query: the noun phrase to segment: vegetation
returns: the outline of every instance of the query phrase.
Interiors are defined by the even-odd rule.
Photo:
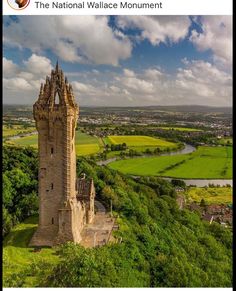
[[[79,156],[84,156],[88,155],[95,154],[101,151],[103,147],[103,144],[101,139],[87,134],[80,131],[76,131],[76,136],[75,140],[76,148],[76,154]]]
[[[178,178],[207,178],[205,179],[214,178],[223,178],[228,179],[232,178],[232,147],[199,147],[195,152],[189,154],[170,156],[166,156],[146,158],[138,158],[123,160],[113,162],[108,166],[111,168],[127,174],[145,176],[162,176]]]
[[[76,152],[78,156],[84,156],[93,154],[98,153],[103,145],[101,139],[94,137],[80,131],[76,131],[75,144],[76,142]],[[19,146],[25,147],[30,146],[36,148],[38,147],[38,136],[39,135],[36,134],[32,135],[19,138],[12,140],[8,144],[10,143]]]
[[[21,125],[14,125],[8,124],[10,125],[4,125],[3,128],[3,138],[9,137],[12,136],[19,135],[36,131],[35,127],[29,127]]]
[[[203,198],[207,205],[208,204],[214,204],[212,203],[221,204],[232,204],[232,198],[233,200],[232,192],[232,188],[230,187],[206,187],[202,188],[198,187],[193,187],[189,188],[186,194],[187,194],[188,199],[192,201],[200,202]]]
[[[55,253],[55,249],[49,248],[44,248],[39,252],[34,252],[33,249],[28,247],[29,242],[31,238],[37,227],[38,221],[38,216],[33,216],[28,218],[23,222],[14,227],[12,231],[8,234],[4,240],[3,249],[3,277],[4,287],[24,287],[22,286],[32,287],[37,285],[39,281],[44,278],[39,278],[40,274],[40,267],[43,263],[44,268],[47,264],[47,272],[59,261],[58,257]],[[34,275],[34,271],[38,275],[36,276]]]
[[[217,143],[221,145],[227,145],[232,146],[233,142],[232,136],[231,138],[222,138],[217,140]]]
[[[180,131],[193,132],[198,132],[203,130],[194,128],[182,127],[168,127],[164,126],[166,127],[158,127],[159,129],[170,130]]]
[[[124,136],[120,135],[122,136],[108,136],[106,140],[108,144],[119,144],[126,143],[127,146],[132,147],[148,146],[157,147],[171,147],[175,146],[175,144],[162,139],[155,138],[147,136]]]
[[[201,220],[197,213],[193,213],[186,209],[180,211],[176,202],[176,194],[172,184],[162,179],[153,177],[134,180],[108,168],[98,166],[91,161],[80,157],[77,164],[77,175],[83,172],[94,179],[97,197],[107,208],[112,198],[114,214],[118,216],[117,221],[120,227],[113,235],[122,243],[112,244],[92,249],[85,249],[80,246],[69,243],[58,248],[44,249],[35,253],[32,248],[27,248],[27,244],[36,226],[36,218],[31,218],[22,224],[18,224],[4,239],[3,257],[4,275],[3,287],[119,287],[232,287],[232,234],[230,230],[214,223],[210,225]],[[37,156],[32,157],[34,150],[30,151],[28,156],[23,148],[15,149],[6,147],[4,151],[4,166],[5,171],[21,168],[24,173],[34,177],[36,167],[26,166],[30,160],[37,166]],[[25,188],[25,192],[18,192],[19,201],[24,194],[30,193],[30,188]],[[17,208],[21,210],[21,203]],[[13,187],[11,192],[16,190]]]
[[[38,182],[38,172],[37,153],[33,149],[27,148],[20,149],[15,147],[5,147],[4,145],[3,150],[3,219],[3,233],[4,237],[10,231],[13,226],[22,221],[26,218],[37,213],[38,209],[38,198],[37,194]]]

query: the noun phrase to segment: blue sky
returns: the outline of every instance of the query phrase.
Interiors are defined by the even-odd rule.
[[[192,104],[218,106],[230,106],[232,101],[232,21],[230,16],[203,16],[199,17],[177,16],[111,16],[23,16],[19,17],[4,17],[3,24],[4,40],[3,44],[4,86],[4,104],[31,104],[36,100],[40,84],[50,72],[57,59],[73,86],[76,99],[81,105],[139,106],[152,105],[171,105]]]

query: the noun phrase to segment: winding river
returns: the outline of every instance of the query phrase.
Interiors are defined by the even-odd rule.
[[[211,184],[223,186],[228,185],[226,184],[233,186],[233,180],[231,179],[181,179],[165,177],[160,177],[162,178],[170,181],[171,179],[182,180],[185,182],[187,186],[194,185],[198,187],[210,186],[208,185]],[[158,156],[169,156],[183,154],[188,154],[193,152],[197,149],[191,145],[188,144],[184,144],[184,148],[183,149],[167,153],[163,153]],[[115,161],[119,159],[118,157],[113,157],[115,158],[111,158],[104,161],[99,161],[98,160],[97,165],[103,166]],[[23,136],[29,136],[35,134],[37,134],[37,132],[29,132],[31,133],[26,133],[21,135],[9,137],[7,138],[10,140],[21,138]],[[150,155],[143,155],[143,157],[150,157]]]
[[[159,154],[158,156],[169,156],[181,154],[188,154],[193,152],[197,149],[196,148],[188,144],[184,144],[184,148],[183,149],[171,152]],[[119,157],[114,157],[103,161],[99,161],[98,160],[97,165],[103,166],[104,165],[108,165],[110,163],[120,159]],[[145,154],[141,156],[138,156],[139,157],[150,157],[150,155],[145,155]],[[138,157],[136,155],[135,157],[129,157],[132,158],[137,158]]]
[[[181,180],[185,182],[187,186],[194,185],[198,187],[210,186],[208,185],[211,184],[222,186],[230,185],[233,186],[233,180],[231,179],[183,179],[164,177],[160,177],[166,180],[171,181],[172,179]],[[197,149],[193,146],[188,144],[184,144],[185,146],[184,148],[180,150],[167,153],[160,154],[159,156],[169,156],[183,154],[188,154],[193,152]],[[118,157],[114,157],[106,160],[97,162],[97,165],[104,166],[102,165],[107,165],[110,163],[115,161],[119,159]],[[143,157],[146,157],[148,155],[143,155]],[[137,176],[132,176],[135,177],[139,177]]]

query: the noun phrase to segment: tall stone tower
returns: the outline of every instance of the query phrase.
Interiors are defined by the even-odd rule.
[[[37,230],[31,240],[30,245],[39,246],[50,246],[68,241],[73,241],[78,243],[81,239],[80,234],[84,224],[92,222],[94,211],[94,199],[95,193],[93,183],[90,189],[84,194],[86,197],[85,202],[78,198],[76,171],[75,134],[75,129],[77,122],[79,110],[74,97],[72,87],[64,76],[57,63],[55,70],[51,70],[51,76],[46,78],[46,83],[41,85],[38,101],[33,105],[33,112],[38,134],[39,162],[39,225]],[[89,215],[90,221],[86,220]]]

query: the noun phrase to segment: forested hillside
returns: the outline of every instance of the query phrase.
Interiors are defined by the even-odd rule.
[[[108,206],[112,198],[114,214],[118,216],[117,221],[121,228],[113,234],[122,242],[92,249],[85,249],[80,246],[69,243],[56,249],[56,254],[59,258],[58,263],[52,266],[43,260],[39,263],[32,262],[27,271],[23,268],[19,275],[22,286],[27,285],[27,277],[35,276],[37,280],[36,286],[59,287],[232,287],[232,235],[230,230],[226,229],[215,223],[211,225],[202,221],[197,213],[193,213],[187,210],[179,210],[176,201],[176,194],[170,182],[155,178],[144,178],[136,181],[107,168],[98,166],[92,161],[80,158],[77,162],[78,175],[83,172],[94,179],[98,199]],[[3,194],[4,236],[10,231],[13,225],[18,223],[37,211],[37,160],[35,150],[4,147],[3,172],[4,190]],[[11,280],[7,283],[9,287]]]

